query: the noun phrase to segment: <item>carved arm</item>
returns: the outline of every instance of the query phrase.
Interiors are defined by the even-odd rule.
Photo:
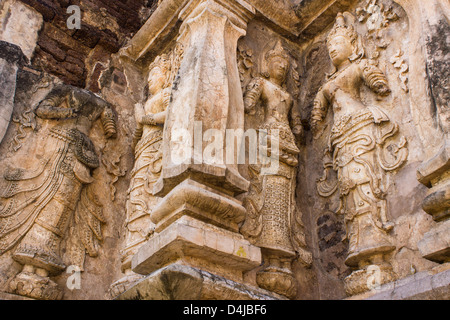
[[[384,74],[377,66],[371,64],[365,59],[362,63],[362,77],[366,85],[373,91],[378,94],[382,96],[386,96],[391,93],[386,76]]]
[[[59,97],[53,96],[55,97],[50,97],[41,102],[35,111],[35,114],[39,117],[43,119],[62,119],[73,118],[77,117],[75,109],[71,108],[64,107],[60,107],[66,97]]]
[[[256,106],[261,97],[263,89],[263,85],[262,80],[261,78],[254,78],[250,83],[247,88],[247,91],[244,97],[244,101],[245,111],[247,114],[254,115],[256,112]]]
[[[292,131],[293,132],[295,136],[300,137],[303,135],[303,126],[301,116],[297,108],[295,108],[293,103],[292,102],[293,107],[291,107],[291,119],[290,124]]]
[[[140,123],[143,125],[150,125],[154,126],[159,125],[164,125],[168,113],[167,110],[170,103],[170,97],[171,93],[170,90],[165,90],[162,94],[161,105],[162,103],[162,108],[164,111],[157,113],[149,114],[141,116]]]
[[[117,135],[117,128],[114,111],[112,109],[109,105],[107,105],[101,115],[101,120],[103,128],[105,135],[108,139],[111,138],[115,138]]]

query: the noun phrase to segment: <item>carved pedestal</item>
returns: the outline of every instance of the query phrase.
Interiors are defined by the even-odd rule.
[[[156,271],[138,282],[131,288],[118,297],[117,300],[285,300],[285,298],[264,290],[251,286],[241,284],[223,277],[218,276],[197,268],[175,263]]]
[[[427,195],[422,204],[424,211],[431,215],[437,223],[435,227],[425,234],[424,237],[418,244],[419,249],[423,257],[432,261],[442,263],[450,261],[450,167],[450,146],[448,141],[436,156],[421,166],[418,170],[418,177],[420,182],[430,188]]]

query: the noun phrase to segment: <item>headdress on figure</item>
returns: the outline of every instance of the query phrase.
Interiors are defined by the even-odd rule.
[[[156,68],[160,68],[162,73],[166,75],[166,81],[164,85],[164,88],[166,88],[172,84],[167,83],[169,78],[170,78],[171,62],[170,56],[167,54],[163,54],[159,56],[150,64],[149,69],[149,76],[151,72],[151,71]]]
[[[264,55],[261,56],[265,58],[261,60],[261,65],[263,66],[262,70],[261,75],[266,78],[270,78],[269,72],[268,70],[269,64],[271,59],[276,58],[276,57],[281,58],[288,62],[290,62],[290,56],[288,52],[284,48],[280,39],[277,42],[271,50],[267,51],[268,52]]]
[[[265,57],[267,61],[275,57],[280,57],[287,61],[289,61],[289,55],[287,51],[284,48],[280,40],[278,40],[274,48],[266,53]]]
[[[354,48],[353,55],[349,58],[351,62],[359,60],[363,58],[365,54],[360,35],[357,32],[354,26],[355,18],[352,14],[348,12],[338,13],[335,24],[329,34],[327,38],[327,43],[331,43],[329,42],[336,37],[341,36],[345,37],[349,39]]]

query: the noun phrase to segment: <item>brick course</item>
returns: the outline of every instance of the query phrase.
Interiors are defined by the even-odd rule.
[[[40,32],[36,50],[32,61],[33,65],[61,78],[65,83],[85,88],[87,83],[95,82],[95,79],[86,79],[90,74],[96,77],[97,73],[87,69],[86,60],[94,48],[101,46],[106,54],[116,53],[124,44],[126,40],[134,35],[145,22],[143,15],[143,9],[155,7],[156,0],[20,0],[42,14],[44,21],[44,26]],[[119,28],[116,32],[108,29],[92,25],[85,18],[85,13],[88,11],[100,14],[101,10],[111,19],[115,20]],[[66,13],[67,7],[71,5],[78,5],[82,13],[82,22],[80,30],[71,30],[67,28],[66,22],[70,15]]]

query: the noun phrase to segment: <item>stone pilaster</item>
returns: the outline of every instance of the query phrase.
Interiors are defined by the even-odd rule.
[[[450,195],[450,162],[448,110],[448,81],[449,76],[448,59],[448,42],[444,35],[448,33],[450,8],[446,1],[432,0],[426,2],[414,0],[394,0],[403,7],[408,14],[410,25],[410,66],[411,110],[418,133],[422,141],[425,160],[417,172],[418,180],[430,189],[422,204],[424,211],[431,215],[437,223],[435,227],[428,231],[418,245],[423,257],[436,262],[448,262],[450,255],[450,223],[449,219]],[[417,50],[417,44],[419,44],[425,50]]]
[[[14,105],[14,101],[17,73],[19,66],[25,63],[26,59],[20,47],[11,43],[0,40],[0,143],[2,142],[10,123]]]
[[[155,187],[155,194],[166,195],[180,183],[188,178],[207,185],[214,184],[212,188],[233,195],[247,191],[249,184],[239,173],[236,164],[227,164],[225,152],[226,134],[228,129],[237,130],[244,130],[244,106],[236,56],[238,39],[246,34],[246,23],[254,12],[252,7],[243,1],[193,1],[182,10],[179,17],[183,20],[178,41],[185,47],[184,58],[173,89],[171,106],[166,122],[164,141],[163,173],[160,180]],[[216,149],[222,154],[218,154],[212,159],[204,159],[205,151],[209,142],[202,143],[208,132],[221,137],[221,141],[215,141]]]
[[[138,251],[132,260],[132,271],[148,276],[145,281],[159,281],[162,269],[169,267],[192,268],[235,283],[237,292],[244,282],[244,273],[261,265],[261,250],[247,241],[239,232],[239,225],[245,218],[246,211],[236,196],[248,190],[249,182],[238,173],[237,156],[233,162],[226,152],[227,131],[244,129],[244,104],[236,57],[238,39],[246,34],[247,21],[255,14],[255,9],[244,0],[208,0],[185,2],[172,16],[167,3],[162,3],[159,12],[155,12],[155,17],[165,16],[168,26],[173,20],[173,15],[177,14],[181,24],[177,41],[184,49],[183,59],[172,89],[171,100],[165,124],[163,144],[163,163],[161,177],[154,187],[154,194],[163,198],[152,211],[151,219],[155,226],[155,234]],[[236,156],[240,148],[239,141],[234,147],[232,156]],[[118,298],[126,298],[132,288]],[[155,43],[160,40],[157,35],[151,42]],[[213,142],[215,152],[209,152]],[[138,47],[130,46],[129,53]],[[137,44],[143,33],[138,33]],[[153,24],[150,18],[146,25]],[[161,14],[166,8],[166,15]]]
[[[422,165],[418,171],[418,177],[420,182],[427,186],[429,190],[422,204],[424,211],[431,215],[438,224],[426,233],[423,238],[418,244],[420,251],[424,257],[432,261],[442,263],[450,261],[450,146],[448,140],[445,145],[436,156]]]
[[[43,22],[42,16],[33,9],[25,5],[19,1],[12,0],[8,0],[0,5],[0,143],[2,141],[10,123],[13,110],[17,72],[19,67],[27,62],[33,55],[37,40],[38,34]]]

